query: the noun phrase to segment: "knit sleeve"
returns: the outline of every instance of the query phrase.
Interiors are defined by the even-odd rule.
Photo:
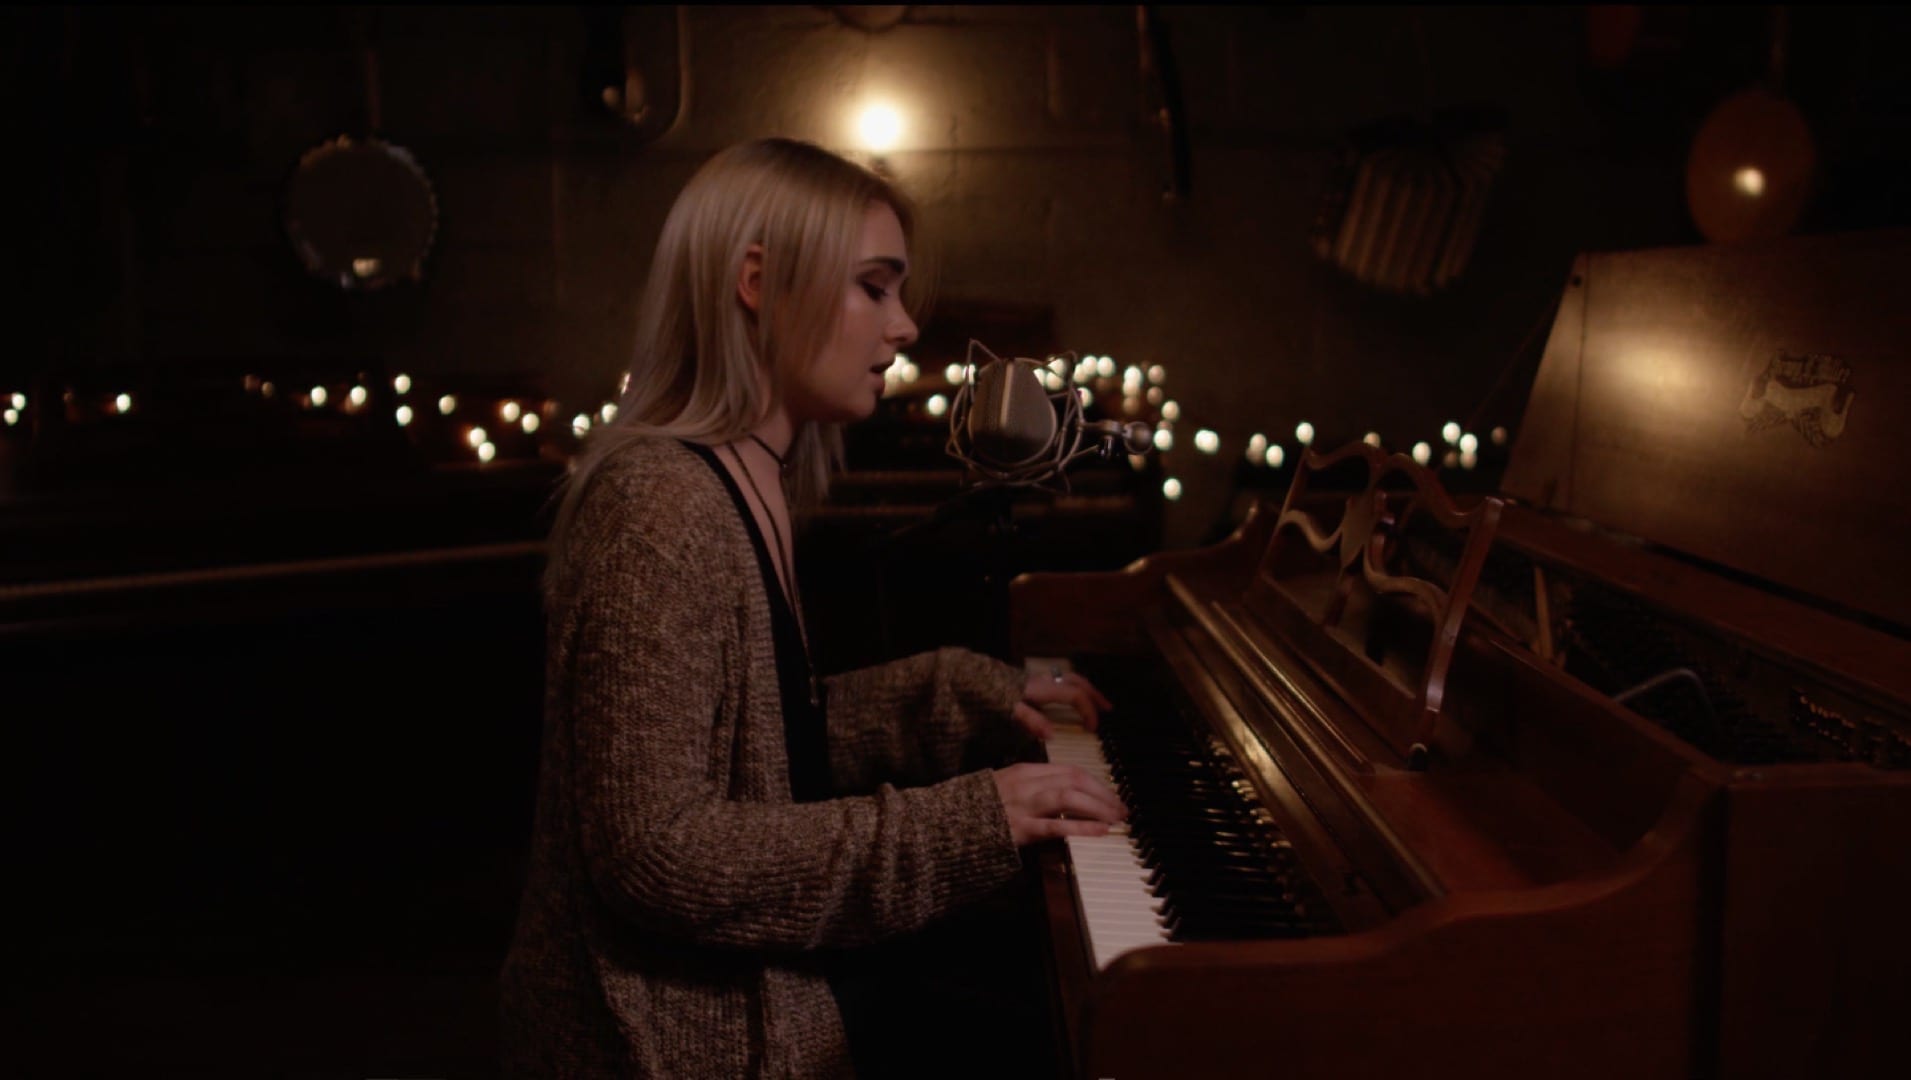
[[[986,895],[1013,877],[1021,864],[991,777],[984,772],[909,791],[885,786],[868,796],[800,804],[730,801],[711,746],[726,695],[724,626],[736,624],[729,591],[708,587],[708,565],[699,566],[694,543],[674,554],[641,531],[620,527],[614,540],[582,555],[572,595],[573,777],[580,848],[589,881],[610,908],[649,932],[704,944],[755,949],[803,949],[861,944],[917,929],[938,916]]]
[[[826,679],[832,777],[839,791],[867,791],[886,781],[907,785],[932,783],[961,772],[998,765],[1011,757],[1020,743],[1010,717],[1027,681],[1021,669],[967,649],[947,647]]]

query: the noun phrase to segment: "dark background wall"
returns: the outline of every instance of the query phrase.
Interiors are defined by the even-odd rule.
[[[821,7],[630,9],[631,37],[669,132],[622,123],[596,99],[605,56],[622,51],[617,12],[565,8],[49,9],[13,14],[7,63],[21,215],[10,270],[28,330],[0,366],[18,384],[50,366],[160,368],[275,358],[520,381],[588,406],[612,393],[653,239],[676,189],[706,155],[741,138],[776,132],[853,150],[852,112],[873,96],[897,103],[908,127],[887,166],[925,205],[945,298],[1050,305],[1056,346],[1164,368],[1187,427],[1218,430],[1224,452],[1202,459],[1183,440],[1168,462],[1188,492],[1168,518],[1170,545],[1197,541],[1226,508],[1232,460],[1252,430],[1287,440],[1303,418],[1328,446],[1376,429],[1393,446],[1431,437],[1447,419],[1514,426],[1543,327],[1573,253],[1700,242],[1684,205],[1684,157],[1706,112],[1767,69],[1771,8],[1170,7],[1161,10],[1192,149],[1191,195],[1177,206],[1159,197],[1170,179],[1158,80],[1144,75],[1133,7],[921,7],[871,33]],[[1472,264],[1455,287],[1431,298],[1393,298],[1360,286],[1314,257],[1306,241],[1340,145],[1362,124],[1470,104],[1504,111],[1509,150]],[[434,183],[443,221],[423,286],[351,298],[304,279],[279,230],[279,198],[300,152],[366,122],[364,50],[377,62],[379,131],[415,153]],[[1821,148],[1821,185],[1800,229],[1831,230],[1903,221],[1896,185],[1907,155],[1904,17],[1886,8],[1790,10],[1786,89],[1805,109]]]
[[[1210,539],[1234,512],[1239,453],[1250,432],[1287,442],[1303,419],[1331,446],[1376,429],[1395,447],[1433,439],[1445,420],[1513,427],[1574,253],[1701,243],[1684,201],[1685,154],[1708,111],[1768,68],[1771,8],[1160,7],[1191,154],[1186,198],[1163,200],[1173,176],[1160,79],[1145,72],[1134,7],[909,7],[872,32],[824,7],[31,9],[9,11],[0,48],[13,220],[0,280],[13,312],[0,389],[56,398],[65,384],[150,386],[241,371],[375,371],[559,399],[564,416],[613,395],[653,239],[678,188],[710,152],[752,135],[789,134],[853,152],[853,110],[879,95],[903,110],[907,134],[883,163],[922,203],[945,312],[1015,309],[1052,328],[1053,347],[1161,366],[1184,420],[1162,467],[1186,485],[1163,522],[1166,547]],[[516,550],[478,568],[358,569],[221,591],[128,588],[86,600],[0,592],[0,713],[19,736],[9,816],[27,914],[9,950],[11,1022],[59,1068],[301,1075],[479,1075],[491,1061],[490,982],[514,911],[541,686],[533,559]],[[433,479],[431,499],[351,473],[307,490],[258,473],[182,498],[169,490],[216,463],[166,459],[131,491],[77,503],[25,483],[37,443],[27,429],[0,429],[0,581],[456,545],[535,540],[551,464]],[[1451,289],[1424,299],[1377,294],[1317,259],[1307,242],[1342,147],[1365,124],[1478,105],[1505,115],[1507,153],[1470,267]],[[1905,224],[1911,124],[1905,15],[1893,8],[1790,8],[1786,89],[1811,122],[1821,158],[1817,190],[1796,228],[1822,232]],[[282,194],[301,153],[340,132],[365,130],[376,110],[376,130],[414,153],[434,184],[441,225],[422,283],[351,296],[304,275],[280,227]],[[660,117],[636,126],[608,113],[599,96],[606,73],[621,73],[625,18]],[[1186,434],[1219,431],[1222,453],[1204,458]],[[119,461],[153,460],[157,447],[131,441]],[[366,97],[365,56],[377,64],[377,110]],[[175,523],[216,521],[218,545]]]

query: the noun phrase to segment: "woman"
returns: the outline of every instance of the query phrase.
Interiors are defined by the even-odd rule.
[[[819,681],[810,667],[796,583],[790,506],[820,499],[840,440],[836,425],[874,413],[893,354],[917,335],[902,302],[912,214],[902,195],[872,173],[808,144],[765,139],[719,153],[686,186],[665,222],[644,294],[634,364],[614,425],[595,434],[572,477],[554,529],[547,583],[547,705],[533,852],[516,935],[501,978],[506,1069],[515,1075],[840,1076],[853,1069],[828,975],[830,953],[910,933],[997,890],[1019,871],[1018,846],[1043,837],[1102,833],[1126,814],[1113,792],[1077,768],[1027,763],[992,770],[1020,740],[1048,733],[1039,705],[1067,702],[1091,721],[1109,704],[1080,677],[1027,679],[1018,668],[954,648]]]

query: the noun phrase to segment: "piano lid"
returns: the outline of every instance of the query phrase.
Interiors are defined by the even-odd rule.
[[[1578,256],[1562,300],[1503,481],[1503,491],[1536,507],[1561,512],[1904,626],[1911,626],[1911,578],[1904,557],[1911,530],[1911,452],[1911,312],[1903,277],[1911,261],[1911,230],[1794,238],[1756,245],[1664,249]]]

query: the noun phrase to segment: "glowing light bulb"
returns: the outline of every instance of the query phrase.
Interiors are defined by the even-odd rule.
[[[1173,477],[1168,477],[1163,482],[1162,489],[1164,497],[1170,501],[1175,501],[1180,498],[1183,490],[1181,482]]]
[[[919,369],[914,363],[904,359],[898,375],[904,384],[912,384],[918,380],[920,374]]]
[[[1204,454],[1214,454],[1218,451],[1220,444],[1220,439],[1217,433],[1209,429],[1199,429],[1195,435],[1194,444],[1197,450]]]
[[[1154,445],[1158,451],[1167,452],[1173,448],[1173,438],[1171,430],[1161,426],[1154,432],[1153,439]]]
[[[527,412],[522,415],[520,422],[521,429],[527,434],[535,433],[540,428],[541,422],[537,413]]]
[[[399,374],[394,377],[393,382],[393,387],[396,393],[401,394],[405,394],[410,391],[412,384],[411,378],[405,374]]]
[[[615,404],[607,402],[601,406],[599,413],[599,417],[603,423],[608,424],[612,422],[617,414],[617,408]]]
[[[1164,401],[1165,395],[1163,389],[1159,386],[1153,386],[1148,389],[1146,393],[1146,399],[1150,404],[1159,405]]]
[[[481,427],[473,427],[467,433],[467,441],[470,446],[476,448],[488,441],[488,433]]]
[[[1130,366],[1123,370],[1123,380],[1124,386],[1134,385],[1139,386],[1143,381],[1144,377],[1140,367]]]
[[[588,414],[580,413],[573,418],[572,429],[575,436],[582,439],[589,431],[591,427],[591,420]]]
[[[926,410],[931,417],[940,417],[946,414],[948,406],[948,400],[941,394],[934,394],[925,403]]]
[[[506,401],[501,404],[499,411],[500,418],[507,423],[515,423],[522,414],[521,408],[516,401]]]
[[[122,414],[130,412],[133,404],[130,394],[120,393],[114,399],[116,411]]]
[[[440,397],[438,401],[438,409],[442,415],[450,415],[457,407],[457,399],[452,395],[447,394]]]
[[[1363,443],[1372,447],[1377,448],[1381,447],[1382,443],[1381,437],[1377,432],[1369,431],[1363,437]]]
[[[1452,468],[1456,467],[1459,461],[1459,455],[1457,451],[1449,449],[1442,456],[1442,466],[1446,468]]]
[[[1076,367],[1073,373],[1073,380],[1078,384],[1087,384],[1096,376],[1097,367],[1092,357],[1086,359]]]
[[[619,386],[619,392],[620,396],[627,393],[630,376],[627,371],[620,377]]]
[[[1058,375],[1065,376],[1070,373],[1066,358],[1058,356],[1050,357],[1047,365],[1049,369]]]
[[[1096,362],[1096,369],[1098,376],[1106,378],[1112,378],[1116,370],[1116,365],[1112,357],[1103,354]]]
[[[1449,444],[1456,443],[1461,435],[1461,428],[1457,422],[1449,421],[1441,429],[1442,440]]]
[[[1304,421],[1297,425],[1295,432],[1296,439],[1303,446],[1310,446],[1315,437],[1315,430],[1312,424]]]
[[[314,386],[310,391],[309,396],[311,403],[314,407],[323,407],[327,402],[329,397],[328,392],[324,386]]]
[[[1268,447],[1265,459],[1268,466],[1274,468],[1280,468],[1284,464],[1285,456],[1283,447],[1277,444]]]
[[[1141,471],[1145,469],[1147,462],[1145,455],[1131,454],[1128,459],[1131,466],[1135,471]]]
[[[1411,452],[1412,459],[1417,463],[1423,466],[1427,465],[1431,459],[1431,446],[1426,442],[1422,441],[1415,444]]]
[[[368,398],[368,392],[364,386],[354,386],[348,393],[348,401],[355,408],[363,406]]]
[[[1171,421],[1178,420],[1180,413],[1178,402],[1171,400],[1162,403],[1160,409],[1161,417],[1165,420]]]
[[[1147,371],[1147,377],[1150,382],[1158,384],[1165,380],[1165,370],[1163,366],[1157,364],[1149,367]]]
[[[5,423],[9,426],[17,425],[20,415],[17,409],[10,407],[3,414]]]
[[[876,153],[883,153],[896,148],[901,138],[904,125],[902,115],[895,107],[883,102],[873,102],[864,106],[856,120],[857,136],[864,149]]]
[[[1495,426],[1490,433],[1490,438],[1493,444],[1497,446],[1504,446],[1508,439],[1508,430],[1503,426]]]
[[[396,410],[395,415],[397,424],[402,427],[409,426],[414,416],[413,409],[408,405],[401,405]]]
[[[381,261],[375,257],[362,257],[352,259],[352,266],[354,274],[361,278],[368,278],[378,273],[381,267]]]
[[[1459,448],[1463,454],[1472,454],[1477,452],[1479,443],[1478,437],[1470,433],[1464,433],[1458,441]]]
[[[1765,176],[1761,169],[1747,165],[1735,171],[1733,178],[1733,185],[1738,192],[1750,198],[1756,198],[1763,194],[1765,187]]]
[[[16,392],[11,394],[10,399],[10,403],[13,408],[17,410],[24,410],[27,404],[27,398],[25,394]]]
[[[1459,457],[1460,464],[1463,469],[1472,470],[1477,464],[1478,458],[1476,453],[1472,451],[1463,451]]]
[[[1246,450],[1246,457],[1249,463],[1257,465],[1264,460],[1268,444],[1265,436],[1259,433],[1254,433],[1248,440]]]
[[[496,455],[496,447],[488,440],[477,445],[476,449],[478,458],[482,462],[488,463],[494,459]]]
[[[276,390],[275,385],[269,381],[265,381],[260,384],[260,393],[262,398],[269,399],[275,396]]]
[[[1085,386],[1078,388],[1078,395],[1084,408],[1092,407],[1094,401],[1094,397],[1091,389]]]
[[[946,366],[944,373],[945,381],[953,385],[964,381],[964,366],[955,362]]]

